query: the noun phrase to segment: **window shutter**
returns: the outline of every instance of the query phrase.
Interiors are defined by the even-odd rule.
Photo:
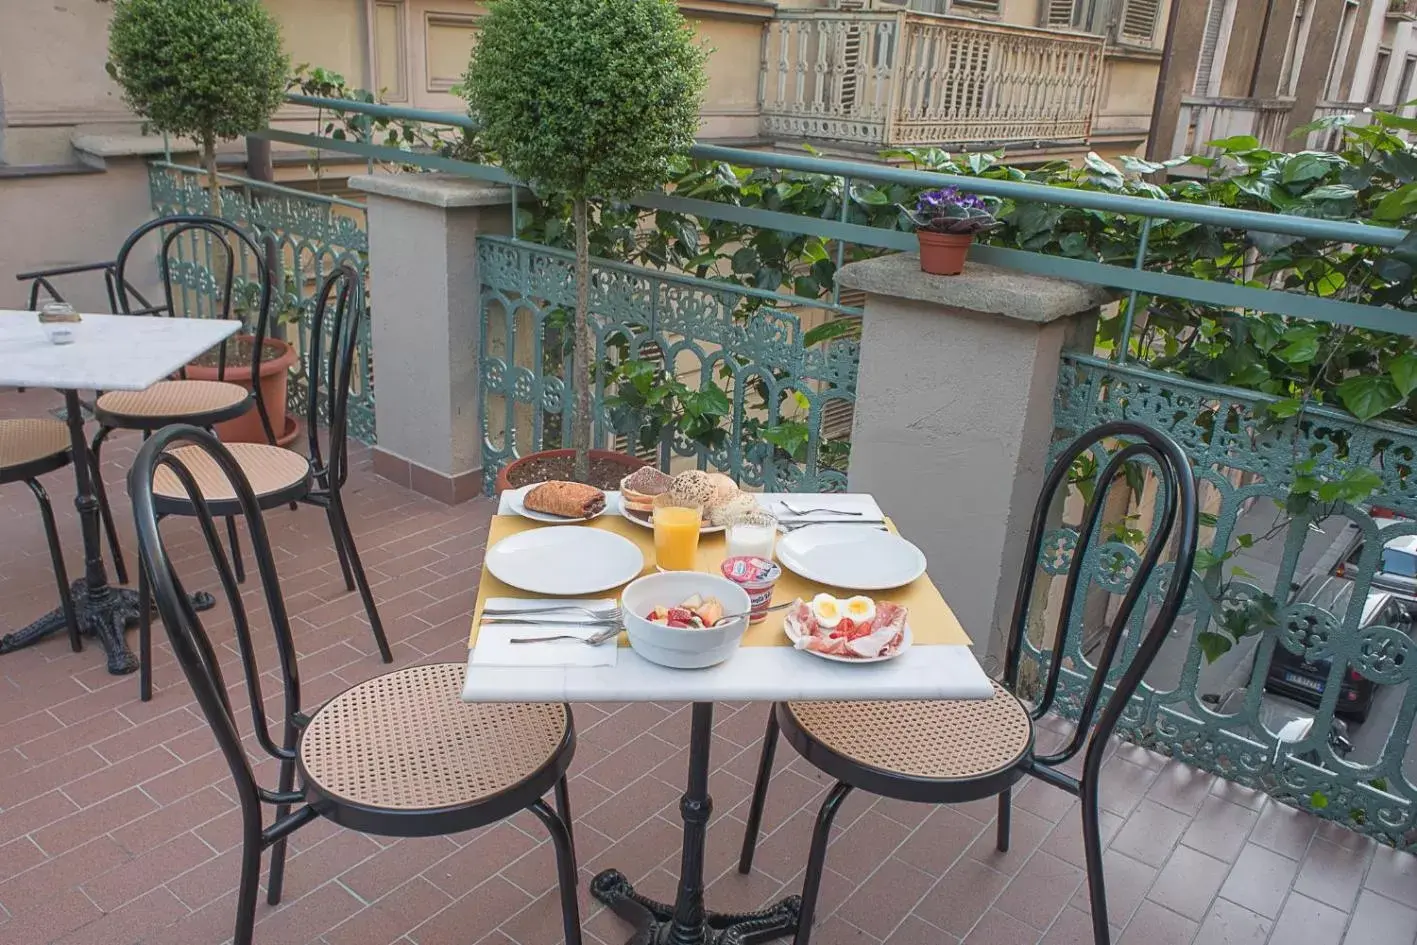
[[[950,7],[952,11],[956,9],[966,13],[973,12],[992,13],[996,14],[1000,12],[1000,0],[951,0]]]
[[[1123,40],[1148,45],[1153,42],[1160,11],[1160,0],[1124,0],[1120,22],[1120,35]]]
[[[1198,63],[1195,84],[1193,90],[1194,94],[1204,96],[1208,95],[1215,62],[1215,56],[1218,49],[1225,5],[1223,0],[1210,0],[1203,36],[1203,42]]]
[[[1076,27],[1077,11],[1081,0],[1044,0],[1043,7],[1044,26],[1057,29],[1072,29]]]

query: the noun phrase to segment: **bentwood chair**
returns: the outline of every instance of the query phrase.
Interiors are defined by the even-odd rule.
[[[555,848],[566,944],[580,945],[577,878],[565,777],[576,747],[570,707],[556,704],[465,704],[460,697],[465,666],[461,663],[418,665],[380,675],[347,689],[308,715],[303,714],[295,648],[258,497],[232,450],[197,427],[178,425],[161,430],[144,443],[129,474],[142,569],[148,576],[169,641],[231,772],[242,814],[243,838],[234,945],[252,945],[262,852],[271,849],[268,903],[281,900],[287,836],[319,816],[360,832],[399,837],[444,835],[484,826],[529,809],[547,827]],[[260,752],[246,749],[216,650],[188,596],[161,534],[159,481],[166,476],[177,482],[193,508],[232,615],[256,744],[277,763],[275,790],[262,786],[253,768]],[[213,472],[222,476],[247,527],[279,666],[284,707],[274,735],[268,718],[257,644],[237,580],[223,549],[206,496]],[[542,799],[554,790],[558,812]]]
[[[363,284],[358,271],[346,263],[337,268],[321,285],[312,321],[307,366],[309,389],[306,423],[308,455],[270,444],[231,443],[226,448],[250,484],[260,509],[269,509],[295,501],[324,508],[347,589],[359,589],[381,658],[387,663],[394,661],[354,540],[340,494],[348,473],[347,410],[359,328],[365,312]],[[231,521],[245,512],[227,475],[198,447],[180,447],[176,452],[189,469],[207,508]],[[153,487],[155,507],[159,515],[196,515],[200,511],[177,476],[165,468],[157,471]],[[151,638],[146,579],[139,573],[139,626],[140,694],[143,701],[151,700]],[[326,382],[327,449],[321,449],[319,418],[322,379]],[[240,556],[233,540],[233,556]],[[327,331],[330,343],[325,356]]]
[[[55,519],[48,496],[38,478],[68,465],[72,461],[70,436],[66,424],[57,419],[0,419],[0,485],[23,481],[30,488],[38,501],[71,646],[75,653],[83,649]]]
[[[259,298],[250,326],[254,334],[251,375],[258,378],[274,290],[275,239],[267,235],[264,249],[236,225],[211,216],[179,215],[151,220],[130,233],[105,276],[116,313],[179,316],[184,310],[175,293],[195,283],[194,263],[180,259],[182,250],[205,253],[217,275],[212,316],[230,319],[238,291],[237,262],[247,255],[253,263]],[[99,428],[90,446],[97,465],[105,439],[116,429],[139,431],[145,435],[172,423],[186,423],[206,428],[242,415],[254,408],[259,412],[268,444],[276,441],[258,383],[251,389],[225,380],[228,341],[218,348],[218,381],[190,379],[180,370],[178,378],[161,381],[142,391],[117,391],[98,394],[94,412]],[[128,279],[131,265],[148,260],[147,237],[155,231],[160,239],[157,256],[163,291],[162,301],[155,306],[133,291]],[[126,567],[116,550],[114,564],[121,583],[127,581]],[[238,577],[245,577],[238,545],[232,544]],[[229,541],[237,542],[235,522],[227,520]],[[104,520],[114,545],[117,541],[111,519]],[[97,490],[103,492],[102,479],[96,478]]]
[[[1079,797],[1095,943],[1109,944],[1098,806],[1099,777],[1108,742],[1122,713],[1170,631],[1188,587],[1196,549],[1198,520],[1195,480],[1183,450],[1169,437],[1135,422],[1119,421],[1101,425],[1080,437],[1057,457],[1034,511],[1011,625],[1002,684],[995,682],[993,699],[976,701],[845,703],[791,702],[776,704],[770,713],[739,864],[741,874],[751,869],[779,731],[802,757],[837,781],[819,810],[811,842],[795,945],[808,945],[833,820],[844,799],[855,789],[906,801],[949,805],[998,796],[997,848],[1003,853],[1009,846],[1011,787],[1027,774]],[[1055,700],[1068,636],[1066,622],[1079,592],[1086,590],[1089,555],[1109,487],[1126,466],[1145,457],[1155,463],[1160,507],[1144,552],[1112,620],[1073,734],[1064,747],[1047,755],[1034,751],[1034,722],[1048,712]],[[1076,458],[1116,439],[1136,440],[1118,449],[1103,470],[1092,499],[1086,505],[1066,579],[1060,612],[1065,623],[1056,633],[1041,694],[1031,708],[1015,696],[1038,559],[1058,495]],[[1150,628],[1138,639],[1146,605],[1132,631],[1135,652],[1103,705],[1104,688],[1138,602],[1159,594],[1161,599]],[[1173,533],[1178,536],[1169,576],[1152,583],[1155,568]],[[1080,753],[1084,754],[1080,780],[1059,769]]]

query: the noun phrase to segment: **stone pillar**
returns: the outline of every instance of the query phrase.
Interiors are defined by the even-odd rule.
[[[974,642],[975,655],[1001,665],[1003,642],[1020,576],[1029,521],[1041,488],[1053,431],[1052,404],[1062,350],[1091,348],[1099,307],[1107,298],[1102,288],[971,263],[960,276],[944,277],[922,273],[916,254],[897,254],[849,264],[837,273],[840,287],[867,293],[848,480],[850,492],[870,492],[927,556],[930,573]]]
[[[511,190],[454,175],[362,175],[350,178],[350,187],[367,193],[377,442],[373,468],[382,476],[449,504],[461,502],[480,494],[482,480],[478,407],[479,387],[478,366],[481,283],[478,270],[477,239],[482,234],[509,235]]]

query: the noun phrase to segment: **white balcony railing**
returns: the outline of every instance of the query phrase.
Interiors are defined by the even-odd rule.
[[[1388,104],[1369,105],[1361,102],[1343,102],[1323,101],[1316,106],[1313,117],[1315,121],[1324,118],[1343,116],[1350,116],[1349,127],[1362,127],[1370,124],[1375,111],[1411,113],[1396,105]],[[1342,146],[1344,134],[1341,128],[1328,128],[1310,132],[1306,141],[1306,147],[1311,150],[1338,151]],[[1404,138],[1409,137],[1407,131],[1398,129],[1395,133]]]
[[[1103,56],[1102,38],[977,22],[951,17],[907,11],[808,11],[782,13],[766,26],[760,92],[763,133],[770,137],[827,139],[874,147],[1085,141],[1091,133]]]
[[[1274,150],[1288,150],[1285,133],[1293,103],[1290,99],[1213,98],[1187,96],[1182,99],[1172,151],[1174,155],[1197,154],[1212,156],[1217,152],[1207,146],[1209,142],[1236,136],[1254,136],[1261,146]]]

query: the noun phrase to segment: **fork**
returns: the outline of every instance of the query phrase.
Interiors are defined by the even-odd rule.
[[[827,524],[849,526],[869,526],[882,531],[889,531],[883,519],[864,519],[862,520],[825,522],[808,520],[796,522],[780,523],[782,530],[789,533],[793,531],[822,524]]]
[[[493,617],[515,617],[525,615],[557,614],[571,612],[581,613],[595,620],[610,620],[619,621],[624,614],[618,605],[607,609],[595,609],[580,605],[564,604],[524,608],[484,608],[482,615]]]
[[[583,637],[570,634],[563,634],[533,637],[510,638],[510,643],[519,644],[565,640],[575,640],[593,646],[606,642],[619,633],[622,628],[617,624],[600,630],[588,637]]]
[[[779,505],[790,514],[795,515],[807,515],[817,513],[826,513],[837,514],[847,516],[863,516],[865,512],[826,508],[818,508],[798,509],[793,507],[785,501],[779,500]]]

